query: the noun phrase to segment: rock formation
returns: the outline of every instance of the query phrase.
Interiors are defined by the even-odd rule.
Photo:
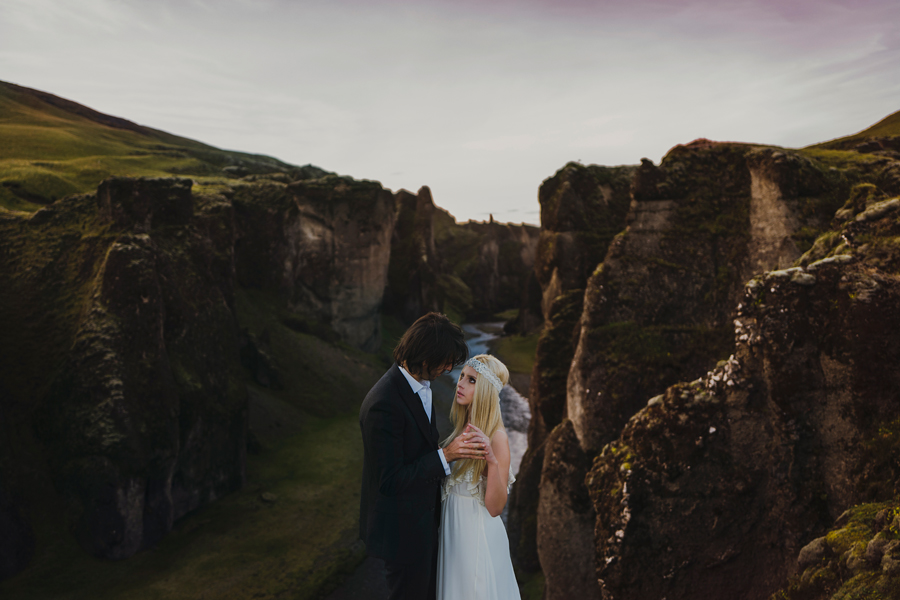
[[[436,209],[429,188],[423,186],[415,196],[404,189],[399,191],[394,196],[397,214],[396,226],[391,239],[391,258],[388,275],[388,285],[385,291],[386,310],[397,315],[404,321],[410,323],[426,312],[443,310],[443,295],[438,291],[440,268],[435,246],[434,223]],[[457,299],[457,303],[470,302],[471,298]]]
[[[357,181],[347,177],[328,176],[323,178],[285,184],[269,182],[235,186],[232,191],[239,230],[235,249],[238,280],[242,286],[274,289],[286,295],[292,309],[302,316],[327,324],[347,343],[367,351],[375,351],[380,345],[380,313],[387,279],[395,217],[394,201],[390,193],[375,182]]]
[[[659,523],[648,524],[633,540],[642,549],[626,556],[610,549],[641,506],[653,506],[641,515],[662,514],[671,491],[664,487],[642,488],[656,479],[613,483],[609,468],[599,484],[597,466],[617,455],[618,465],[635,463],[631,434],[647,446],[659,431],[632,431],[649,398],[665,393],[685,395],[674,383],[699,378],[734,351],[732,319],[745,282],[759,272],[815,262],[857,235],[852,226],[841,231],[830,230],[834,212],[846,220],[892,193],[893,164],[886,159],[847,169],[831,168],[802,152],[701,140],[673,149],[658,167],[646,160],[634,173],[626,229],[612,241],[605,256],[589,267],[570,259],[564,263],[592,272],[581,290],[556,266],[541,273],[541,266],[568,247],[541,243],[537,263],[548,318],[538,351],[532,392],[533,416],[529,444],[511,509],[511,537],[518,536],[519,566],[534,567],[529,535],[534,530],[534,545],[547,578],[546,598],[719,597],[715,572],[734,573],[721,565],[734,563],[757,579],[743,598],[761,598],[764,590],[773,591],[791,570],[784,567],[811,530],[820,530],[852,501],[860,499],[835,482],[846,474],[830,462],[796,474],[795,486],[824,481],[831,505],[824,511],[809,498],[779,500],[807,514],[803,519],[783,516],[791,529],[780,541],[784,547],[764,560],[740,558],[726,540],[749,534],[744,530],[721,531],[709,538],[713,550],[722,545],[718,563],[710,556],[700,567],[693,559],[699,543],[680,548],[681,516],[670,523],[672,572],[652,585],[646,574],[661,549],[648,537]],[[708,490],[687,480],[683,493],[699,507]],[[542,214],[543,238],[556,240],[555,222]],[[586,485],[578,488],[579,473],[601,452]],[[603,588],[584,572],[594,566],[575,557],[593,556]],[[809,302],[788,307],[812,322]],[[832,282],[834,265],[821,263],[822,281]],[[705,437],[685,441],[673,433],[669,445],[704,443]],[[845,430],[821,434],[830,440],[854,437]],[[583,535],[585,524],[596,518],[595,539]],[[808,283],[812,274],[791,271],[788,276]],[[709,596],[687,594],[686,590],[710,589]],[[798,365],[792,380],[810,376]],[[756,466],[773,476],[776,466]],[[584,504],[585,491],[591,490],[592,505]],[[757,502],[775,501],[761,492]],[[762,576],[760,569],[772,569],[772,576]],[[687,426],[703,420],[690,416]],[[746,427],[766,428],[760,421]],[[749,549],[743,557],[761,554]],[[724,509],[709,505],[716,515]],[[771,540],[756,540],[760,548]]]
[[[583,291],[590,273],[605,254],[610,241],[624,227],[634,166],[610,168],[570,163],[541,185],[539,194],[542,226],[535,264],[536,278],[543,290],[541,302],[545,324],[538,346],[529,397],[532,419],[529,429],[528,447],[517,476],[519,481],[510,498],[509,531],[512,547],[516,549],[514,561],[527,571],[539,568],[537,533],[538,490],[544,459],[544,444],[550,431],[562,421],[565,407],[565,382],[577,339],[577,326],[582,310]]]
[[[734,324],[736,354],[693,383],[677,385],[651,400],[628,423],[618,438],[602,450],[586,480],[598,517],[595,531],[597,570],[606,598],[767,598],[795,573],[798,551],[825,530],[845,509],[859,502],[889,499],[897,492],[897,400],[900,396],[900,373],[889,367],[900,363],[900,284],[896,243],[900,236],[900,200],[876,203],[843,228],[867,239],[869,248],[846,246],[807,266],[770,272],[753,279],[746,288]],[[816,562],[804,556],[803,567]]]
[[[35,423],[7,434],[21,451],[22,464],[9,465],[15,481],[46,458],[52,480],[76,538],[86,550],[101,558],[124,558],[159,541],[177,518],[243,484],[246,440],[246,394],[237,365],[237,330],[233,312],[232,245],[228,234],[217,240],[203,234],[205,228],[229,231],[233,228],[231,208],[212,200],[195,206],[190,180],[109,179],[94,194],[68,198],[39,211],[29,218],[8,216],[3,219],[3,310],[10,319],[2,349],[3,378],[10,393],[3,401],[13,423]]]

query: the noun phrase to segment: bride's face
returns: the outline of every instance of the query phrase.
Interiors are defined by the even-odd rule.
[[[462,370],[457,385],[457,389],[456,402],[463,406],[469,406],[472,402],[474,397],[476,381],[478,376],[477,372],[471,366],[465,366]]]

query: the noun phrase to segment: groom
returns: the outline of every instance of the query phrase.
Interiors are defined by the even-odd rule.
[[[364,451],[360,512],[360,534],[369,555],[384,559],[391,600],[434,600],[436,592],[436,568],[442,479],[450,473],[449,462],[462,458],[483,458],[483,450],[467,446],[468,438],[475,434],[461,434],[444,449],[440,449],[430,386],[431,381],[467,360],[468,352],[462,330],[441,313],[428,313],[419,319],[406,331],[393,352],[395,363],[367,394],[359,411]]]

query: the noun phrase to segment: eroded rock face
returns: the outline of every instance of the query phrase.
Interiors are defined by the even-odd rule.
[[[587,600],[600,597],[600,590],[594,570],[594,546],[592,533],[595,517],[584,483],[583,473],[590,468],[590,460],[581,449],[570,420],[564,420],[550,435],[545,443],[539,502],[537,510],[537,551],[546,576],[546,590],[552,590],[553,598],[577,598]]]
[[[540,569],[537,550],[538,531],[537,527],[538,493],[544,461],[544,444],[549,434],[565,417],[565,382],[578,337],[585,285],[590,274],[605,254],[612,238],[624,228],[634,167],[596,167],[570,163],[542,184],[539,194],[542,224],[535,263],[536,278],[542,289],[541,300],[544,323],[536,354],[529,399],[532,416],[528,436],[528,447],[517,476],[520,482],[513,488],[510,500],[509,531],[512,547],[516,549],[514,559],[519,567],[529,570]]]
[[[245,464],[247,399],[238,361],[237,328],[233,310],[233,213],[226,199],[207,197],[197,205],[188,179],[111,179],[102,183],[97,194],[67,198],[29,217],[4,220],[3,275],[8,284],[1,299],[6,313],[15,316],[15,325],[6,332],[16,353],[13,370],[5,363],[3,377],[15,392],[2,400],[17,423],[34,423],[35,438],[27,426],[16,434],[28,461],[45,454],[68,521],[81,545],[95,556],[120,560],[156,543],[180,516],[243,485]],[[38,464],[18,467],[41,473],[47,468]],[[47,494],[35,503],[47,510]]]
[[[796,556],[851,504],[893,497],[898,467],[892,439],[900,394],[900,337],[900,279],[897,275],[898,209],[879,202],[844,227],[866,237],[869,247],[844,247],[806,267],[770,272],[751,281],[745,289],[734,324],[736,354],[696,381],[670,387],[631,418],[618,438],[603,448],[586,480],[597,515],[595,535],[597,576],[603,581],[603,598],[767,598],[797,571]],[[812,550],[806,551],[808,563],[828,558]]]
[[[394,195],[397,214],[395,228],[392,235],[390,249],[391,253],[385,302],[389,311],[398,315],[403,321],[411,323],[420,316],[430,311],[443,310],[439,288],[440,267],[435,244],[434,221],[436,210],[429,188],[423,187],[414,195],[403,189]],[[466,301],[471,302],[470,296]]]
[[[391,253],[390,239],[394,229],[394,202],[390,193],[375,182],[361,182],[346,178],[328,178],[317,180],[294,182],[288,189],[297,211],[285,226],[288,257],[284,267],[292,303],[323,317],[345,342],[367,351],[375,351],[381,346],[380,313]]]
[[[634,174],[626,229],[614,238],[604,257],[593,266],[583,297],[583,310],[574,322],[574,350],[569,363],[560,363],[557,373],[565,378],[566,392],[559,415],[569,419],[583,452],[592,458],[609,442],[618,438],[627,421],[652,398],[674,383],[699,377],[732,352],[733,342],[731,319],[744,283],[759,270],[789,265],[813,244],[811,239],[825,229],[850,188],[845,178],[799,154],[768,148],[701,140],[672,149],[658,167],[645,159]],[[566,597],[548,584],[547,598]],[[570,531],[579,526],[575,518],[566,527]],[[545,293],[555,285],[549,276]],[[537,519],[537,531],[548,531]]]
[[[357,181],[347,177],[330,176],[319,179],[300,181],[287,185],[273,182],[235,187],[232,192],[239,232],[235,248],[238,282],[244,286],[275,290],[286,295],[292,308],[302,316],[328,324],[344,341],[364,350],[371,351],[380,347],[380,310],[387,280],[395,218],[394,198],[377,182]]]

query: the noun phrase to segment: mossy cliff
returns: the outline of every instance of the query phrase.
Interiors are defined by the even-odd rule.
[[[344,458],[333,486],[342,496],[327,500],[346,509],[315,526],[313,513],[295,518],[282,533],[257,513],[260,482],[303,496],[331,493],[305,469],[277,462],[310,444],[303,437],[321,427],[358,439],[351,421],[343,422],[385,367],[380,357],[362,353],[342,340],[335,320],[320,316],[332,302],[351,314],[368,288],[360,284],[351,298],[321,274],[333,272],[353,282],[353,267],[385,264],[376,287],[383,291],[389,231],[393,221],[393,198],[377,184],[330,177],[287,184],[271,178],[197,190],[190,179],[108,179],[94,193],[66,198],[34,213],[0,213],[0,308],[3,312],[0,421],[0,576],[5,579],[27,569],[4,589],[14,597],[57,597],[61,590],[77,594],[93,587],[81,579],[112,577],[119,583],[102,597],[132,597],[139,587],[159,585],[152,572],[181,582],[177,595],[191,597],[189,581],[210,581],[220,570],[203,568],[191,552],[205,552],[225,566],[236,555],[252,550],[252,562],[267,571],[278,561],[283,577],[261,586],[252,571],[216,588],[231,595],[241,589],[294,591],[307,598],[359,556],[352,505],[359,465],[354,457]],[[167,533],[200,512],[200,523],[215,522],[217,531],[243,527],[240,544],[229,539],[222,548],[208,532],[200,538]],[[258,548],[298,534],[320,540],[300,553],[262,552]],[[145,570],[155,560],[142,550],[165,544],[182,558]],[[84,551],[99,558],[136,560],[134,568],[89,559]],[[255,453],[255,472],[247,473],[248,449]],[[256,488],[234,494],[249,479]],[[271,512],[287,517],[290,503]],[[318,294],[317,303],[307,299],[308,289]],[[272,472],[281,472],[278,484],[270,482]]]
[[[869,503],[856,506],[841,515],[827,534],[812,541],[801,549],[798,559],[799,575],[792,577],[788,586],[772,595],[771,600],[828,600],[832,598],[850,598],[884,600],[900,597],[900,504],[894,500],[886,503]]]
[[[900,466],[895,428],[900,382],[896,366],[900,360],[900,275],[895,266],[885,270],[876,248],[896,247],[900,226],[900,201],[893,208],[877,203],[847,226],[869,237],[869,248],[847,247],[807,266],[769,272],[752,279],[745,289],[734,320],[735,354],[692,383],[680,383],[651,399],[627,424],[619,437],[602,449],[585,481],[597,514],[595,534],[597,575],[608,598],[766,598],[797,573],[797,554],[853,504],[895,498]],[[836,572],[830,581],[849,577]],[[803,568],[812,564],[801,554]]]
[[[28,216],[6,215],[2,221],[2,309],[6,319],[0,367],[6,390],[4,397],[4,476],[24,504],[63,513],[82,546],[97,557],[124,558],[157,542],[182,515],[243,485],[248,401],[237,360],[237,324],[233,315],[234,289],[230,233],[217,240],[204,234],[206,228],[230,232],[234,223],[230,206],[213,198],[195,203],[190,180],[109,179],[94,194],[71,197]],[[49,493],[48,484],[60,493]]]
[[[570,163],[542,184],[539,194],[542,224],[535,263],[535,275],[542,289],[542,308],[544,324],[537,347],[529,397],[532,416],[528,436],[528,447],[517,476],[519,481],[510,498],[509,533],[517,565],[527,570],[538,570],[537,537],[538,490],[544,458],[544,444],[551,430],[563,420],[565,405],[565,382],[577,339],[578,324],[582,310],[583,291],[591,271],[604,256],[613,237],[624,228],[634,167],[609,168]]]
[[[840,224],[892,193],[892,161],[885,158],[856,160],[845,153],[832,154],[699,140],[671,150],[658,167],[646,160],[636,169],[628,191],[631,201],[627,217],[604,256],[592,265],[582,293],[575,286],[560,294],[561,271],[545,270],[541,279],[547,305],[558,312],[564,303],[575,313],[554,337],[551,317],[545,327],[545,339],[571,340],[543,358],[539,345],[534,381],[537,389],[543,376],[556,377],[557,386],[547,394],[533,388],[532,463],[524,459],[520,488],[513,494],[513,513],[523,541],[533,530],[540,564],[546,574],[547,598],[580,597],[661,597],[676,590],[662,586],[645,596],[632,596],[634,579],[600,588],[591,574],[595,565],[618,564],[619,558],[599,554],[601,527],[613,519],[610,506],[582,501],[590,485],[561,494],[553,481],[572,481],[611,442],[630,449],[633,444],[620,438],[651,397],[658,396],[675,383],[700,378],[735,351],[732,321],[746,281],[762,271],[787,268],[799,261],[809,264],[840,247],[843,234],[854,237],[853,226],[840,231]],[[537,265],[545,264],[557,249],[550,243],[540,246]],[[788,574],[784,569],[753,589],[757,592]],[[596,518],[596,539],[579,534]],[[529,545],[519,542],[520,566],[534,566],[522,557]],[[536,476],[533,456],[541,453],[541,474]],[[552,217],[546,234],[545,239],[555,239]],[[825,515],[811,526],[822,527],[830,518]],[[890,253],[882,249],[882,262],[891,261]],[[651,558],[634,572],[650,568]],[[819,471],[802,475],[815,481]],[[566,433],[551,433],[555,427],[564,427]],[[851,501],[847,494],[835,503]]]

